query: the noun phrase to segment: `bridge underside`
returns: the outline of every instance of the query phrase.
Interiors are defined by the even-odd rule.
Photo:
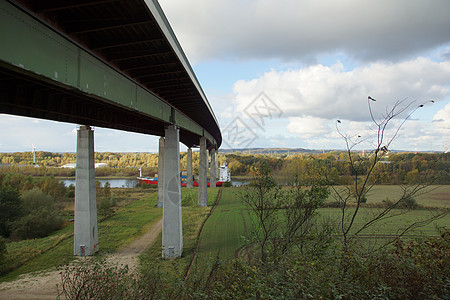
[[[109,103],[102,98],[89,96],[75,89],[67,89],[65,85],[58,86],[46,81],[32,73],[28,73],[21,69],[14,70],[3,68],[0,62],[0,113],[44,119],[109,128],[152,135],[164,136],[165,127],[170,124],[151,118],[145,113],[139,114],[134,110]],[[199,137],[190,132],[180,129],[180,141],[190,147],[199,145]]]
[[[163,188],[164,202],[163,248],[169,250],[162,257],[179,257],[182,252],[182,234],[179,141],[190,147],[201,145],[200,185],[203,192],[199,198],[199,206],[207,206],[206,181],[208,162],[206,155],[208,148],[219,148],[222,140],[220,129],[210,106],[169,24],[156,0],[6,0],[0,2],[0,113],[39,118],[85,125],[79,128],[77,143],[77,181],[75,195],[74,255],[92,255],[98,248],[94,160],[94,136],[89,126],[96,126],[165,137],[164,144],[164,184]]]
[[[198,146],[200,137],[206,137],[209,147],[219,147],[221,143],[221,133],[213,112],[173,32],[156,0],[146,2],[142,0],[70,0],[66,1],[48,0],[35,1],[27,0],[0,1],[0,38],[2,45],[0,49],[0,113],[4,113],[122,130],[161,136],[168,125],[175,125],[180,128],[180,141],[189,147]]]

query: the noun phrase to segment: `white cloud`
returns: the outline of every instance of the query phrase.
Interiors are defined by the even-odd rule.
[[[236,95],[235,99],[236,109],[242,112],[262,90],[283,110],[283,116],[300,118],[311,117],[326,119],[335,119],[340,118],[349,120],[360,121],[370,120],[367,101],[369,95],[378,100],[371,104],[376,117],[382,116],[385,112],[386,107],[392,107],[398,100],[416,101],[417,105],[432,99],[439,101],[449,96],[448,84],[450,80],[450,61],[437,63],[423,57],[412,60],[395,64],[385,63],[379,63],[358,67],[350,71],[343,71],[341,63],[331,67],[316,65],[296,70],[280,71],[272,70],[255,79],[247,81],[240,80],[235,83],[233,90]]]
[[[447,138],[450,137],[450,103],[449,103],[442,109],[437,112],[433,118],[433,121],[437,131],[438,131],[447,136]]]
[[[3,129],[7,128],[7,130],[1,130],[1,139],[6,142],[0,147],[0,152],[23,151],[31,151],[32,145],[36,146],[37,151],[70,151],[72,152],[76,150],[76,138],[71,132],[75,126],[73,124],[57,122],[39,119],[20,117],[2,114],[0,114],[0,128]]]
[[[408,0],[391,1],[351,0],[338,1],[332,0],[317,1],[313,0],[245,0],[195,0],[191,1],[177,0],[159,0],[161,5],[188,56],[194,61],[222,58],[252,59],[279,58],[286,60],[302,60],[316,57],[316,55],[344,52],[359,60],[394,60],[419,53],[450,42],[450,19],[448,15],[450,8],[450,2],[446,0],[416,0],[412,2]]]
[[[76,152],[76,131],[78,126],[74,124],[58,122],[53,121],[0,114],[0,129],[9,129],[0,131],[1,140],[5,142],[0,145],[0,152],[31,151],[32,145],[36,145],[36,151],[70,152]],[[108,151],[117,152],[156,152],[158,147],[157,137],[134,133],[102,128],[94,127],[95,151],[104,152]]]
[[[287,131],[291,133],[297,134],[301,136],[306,138],[310,138],[319,135],[325,134],[330,132],[330,128],[328,125],[328,120],[320,118],[309,116],[303,117],[295,117],[289,118],[289,123],[287,126]]]

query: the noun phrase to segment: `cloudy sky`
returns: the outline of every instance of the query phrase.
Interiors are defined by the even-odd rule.
[[[409,105],[404,113],[393,119],[386,131],[389,138],[409,112],[416,110],[401,128],[391,149],[430,151],[443,151],[450,137],[450,17],[450,0],[381,0],[377,1],[355,0],[226,0],[159,0],[161,5],[197,75],[220,124],[224,141],[222,148],[257,147],[278,147],[326,149],[343,149],[345,145],[340,133],[347,136],[361,136],[359,148],[372,148],[375,126],[369,112],[368,95],[377,100],[370,105],[376,122],[382,120],[398,102],[399,109]],[[33,143],[38,150],[59,151],[75,151],[75,125],[0,115],[0,152],[13,151],[29,151]],[[154,137],[96,128],[96,151],[157,151],[157,139]]]

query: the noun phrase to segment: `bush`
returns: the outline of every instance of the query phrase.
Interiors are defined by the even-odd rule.
[[[70,184],[68,188],[67,186],[66,194],[66,198],[71,199],[69,200],[74,200],[75,194],[75,186],[72,184]]]
[[[401,202],[401,203],[404,208],[413,209],[415,209],[419,207],[419,206],[414,198],[409,197],[405,199]]]
[[[58,211],[55,210],[55,202],[53,197],[42,192],[39,188],[36,187],[24,192],[21,197],[23,205],[23,211],[25,215],[11,224],[11,238],[16,240],[36,238],[44,237],[63,227],[64,223],[63,219],[58,215]]]
[[[103,215],[106,218],[108,218],[114,215],[115,213],[114,209],[113,208],[117,203],[117,202],[113,195],[111,195],[107,198],[101,198],[98,208],[99,208],[99,214]]]
[[[19,195],[18,191],[9,187],[0,187],[0,235],[5,237],[9,237],[11,233],[11,227],[12,223],[19,219],[23,215],[23,211],[22,200]]]
[[[224,187],[232,187],[232,182],[230,181],[226,181],[228,182],[225,182],[221,185]]]
[[[374,264],[374,270],[379,277],[378,287],[384,286],[389,288],[386,292],[387,298],[394,299],[445,299],[449,296],[450,270],[450,231],[445,229],[440,237],[426,238],[420,240],[406,241],[399,240],[395,245],[394,249],[385,256],[378,258],[378,262]]]
[[[87,259],[73,265],[67,265],[60,268],[62,284],[58,288],[59,296],[64,296],[65,299],[129,299],[133,291],[134,276],[128,272],[128,267],[119,268],[104,261],[96,261],[91,259]]]
[[[156,184],[147,184],[142,182],[138,182],[136,186],[136,187],[144,189],[157,189],[158,187],[158,185]]]
[[[4,239],[1,236],[0,239],[0,266],[2,265],[5,259],[5,257],[7,253],[6,243]]]
[[[38,210],[43,209],[51,209],[54,205],[54,201],[53,197],[42,192],[39,188],[35,187],[36,188],[23,192],[21,197],[23,202],[24,209],[26,213],[32,213]]]
[[[392,201],[387,197],[383,202],[387,208],[388,207],[395,205],[396,208],[405,209],[416,209],[420,207],[420,206],[414,198],[410,197],[402,199],[399,200],[396,204]]]
[[[17,240],[39,238],[47,236],[57,230],[61,229],[64,224],[64,220],[51,208],[40,208],[42,209],[33,212],[27,215],[14,223],[12,229],[11,238]]]
[[[361,256],[357,251],[345,253],[345,260],[342,252],[337,249],[329,248],[324,252],[313,252],[308,255],[289,253],[279,259],[280,268],[266,268],[262,265],[239,259],[224,261],[217,258],[197,260],[189,275],[186,279],[183,272],[169,272],[155,261],[151,260],[143,263],[138,271],[130,272],[126,266],[119,267],[101,260],[87,259],[73,265],[68,265],[60,269],[62,282],[60,294],[68,299],[256,299],[448,299],[450,277],[450,231],[442,230],[440,238],[423,238],[415,241],[399,241],[390,249]]]

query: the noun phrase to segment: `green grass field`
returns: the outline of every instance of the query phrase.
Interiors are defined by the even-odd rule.
[[[237,194],[240,189],[232,188],[224,188],[222,194],[219,204],[211,216],[206,223],[200,240],[199,249],[199,255],[213,257],[218,255],[223,258],[233,258],[237,249],[245,243],[241,236],[248,236],[249,218],[240,198]]]
[[[427,207],[435,207],[450,208],[450,185],[434,185],[426,188],[424,194],[414,197],[419,205]],[[367,198],[367,203],[380,203],[384,200],[388,199],[392,201],[400,197],[402,191],[400,186],[390,185],[377,185],[368,193]]]
[[[111,253],[143,234],[148,228],[162,216],[162,209],[156,207],[156,189],[114,189],[114,196],[119,200],[115,215],[99,223],[99,235],[100,255]],[[248,238],[251,230],[251,221],[238,193],[242,192],[244,188],[223,188],[220,202],[205,224],[199,240],[198,257],[214,257],[218,255],[225,259],[234,257],[237,250],[244,245],[243,236]],[[21,274],[51,269],[73,260],[73,223],[63,229],[46,238],[8,243],[7,266],[2,266],[14,270],[0,278],[0,282],[12,280]],[[202,208],[197,207],[198,189],[193,189],[182,189],[183,219],[183,236],[184,246],[183,257],[175,263],[182,269],[186,267],[195,251],[197,239],[201,225],[205,219],[217,197],[219,188],[208,188],[208,207]],[[362,234],[373,235],[389,235],[396,234],[399,229],[425,217],[429,212],[425,209],[417,209],[403,215],[388,219],[367,230]],[[429,193],[416,198],[419,204],[426,207],[449,207],[450,197],[450,186],[439,186]],[[388,198],[393,201],[400,190],[394,186],[376,186],[368,196],[368,203],[379,203]],[[450,216],[447,216],[413,232],[412,235],[436,235],[435,225],[450,227]],[[362,208],[357,218],[355,228],[366,222],[371,215],[380,209],[372,208]],[[161,258],[161,234],[153,246],[142,257]],[[317,211],[324,220],[328,218],[335,219],[339,218],[339,209],[333,208],[322,208]]]
[[[431,212],[424,209],[417,209],[406,212],[399,210],[392,210],[393,217],[382,220],[371,226],[359,234],[364,236],[371,235],[383,235],[387,236],[399,234],[404,229],[414,223],[425,219],[431,217]],[[442,218],[436,220],[427,225],[410,231],[406,236],[432,236],[437,234],[435,226],[450,226],[450,215],[447,215]],[[362,226],[381,212],[381,209],[375,208],[361,208],[355,220],[353,227],[350,233],[355,232]],[[341,213],[339,209],[335,208],[323,208],[318,210],[321,220],[326,220],[328,218],[337,221],[341,218]],[[339,230],[336,234],[340,234]],[[349,211],[350,213],[354,211]]]
[[[242,236],[248,238],[251,228],[251,221],[245,208],[242,203],[238,194],[244,188],[225,188],[218,206],[206,223],[201,236],[199,246],[199,256],[214,257],[218,255],[222,258],[233,258],[236,252],[244,243]],[[426,209],[417,209],[382,221],[360,233],[367,239],[378,236],[389,236],[398,234],[402,229],[430,216],[430,211]],[[417,203],[425,207],[449,207],[450,201],[450,186],[431,186],[428,193],[416,198]],[[385,186],[375,186],[368,196],[368,204],[380,203],[388,198],[393,202],[400,194],[400,188],[396,186]],[[436,226],[450,226],[450,214],[427,225],[409,232],[408,237],[437,235]],[[362,208],[359,212],[354,225],[355,231],[380,212],[380,208]],[[340,210],[336,208],[323,208],[318,210],[318,215],[319,224],[333,219],[337,227],[337,222],[340,218]],[[394,210],[392,214],[399,214],[401,210]]]

